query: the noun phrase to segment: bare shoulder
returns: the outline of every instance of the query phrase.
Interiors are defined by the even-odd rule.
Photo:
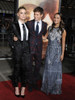
[[[66,36],[66,30],[64,29],[62,36]]]

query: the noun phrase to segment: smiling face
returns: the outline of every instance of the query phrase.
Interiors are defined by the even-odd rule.
[[[36,21],[40,21],[42,18],[43,16],[44,15],[39,12],[34,12],[34,18]]]
[[[53,20],[55,25],[60,24],[61,20],[61,18],[59,14],[57,14],[54,16],[54,20]]]
[[[24,21],[25,21],[25,20],[27,17],[27,13],[25,9],[20,9],[18,13],[17,14],[19,20]]]

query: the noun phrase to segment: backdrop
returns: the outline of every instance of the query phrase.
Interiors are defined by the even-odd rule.
[[[27,11],[28,15],[27,13],[28,17],[27,15],[27,20],[30,20],[34,18],[33,11],[33,10],[36,6],[40,6],[43,7],[44,11],[44,14],[43,21],[47,22],[48,26],[52,24],[52,20],[55,13],[59,11],[60,11],[60,4],[61,0],[18,0],[18,7],[22,6],[26,7]]]

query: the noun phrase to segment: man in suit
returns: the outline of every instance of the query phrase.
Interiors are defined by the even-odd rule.
[[[13,23],[11,26],[10,31],[9,30],[10,34],[8,36],[9,43],[14,52],[15,65],[14,70],[14,74],[13,72],[14,78],[15,95],[18,97],[20,96],[20,93],[22,98],[23,97],[25,96],[26,79],[26,68],[29,67],[30,62],[29,51],[29,42],[28,44],[29,34],[28,29],[25,23],[26,15],[26,9],[23,7],[19,7],[17,13],[18,21]],[[20,92],[19,94],[19,89],[18,85],[19,81],[19,77],[20,75],[21,83],[21,93]]]
[[[32,85],[33,85],[37,88],[38,87],[37,82],[39,78],[39,73],[41,65],[42,51],[42,37],[46,34],[47,30],[47,23],[46,23],[42,21],[43,13],[43,8],[39,7],[36,7],[34,10],[34,20],[29,21],[27,22],[27,26],[29,30],[30,37],[29,42],[30,40],[30,46],[31,60],[31,66],[30,71],[32,71],[32,68],[33,60],[35,60],[35,66],[33,74],[33,77],[31,78],[29,79],[34,79],[30,81],[32,81]],[[29,88],[30,92],[31,91],[33,90]],[[29,76],[31,77],[31,75]]]

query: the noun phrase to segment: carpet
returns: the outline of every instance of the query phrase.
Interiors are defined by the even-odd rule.
[[[62,94],[60,95],[53,95],[49,94],[51,95],[46,95],[46,94],[38,90],[34,90],[31,92],[28,91],[28,87],[26,87],[26,97],[24,98],[19,98],[15,97],[14,93],[14,89],[12,85],[11,81],[8,81],[0,82],[0,100],[25,100],[23,99],[28,100],[75,100],[75,75],[67,74],[63,74],[63,78],[62,89]],[[39,81],[39,84],[41,84],[41,81]]]

